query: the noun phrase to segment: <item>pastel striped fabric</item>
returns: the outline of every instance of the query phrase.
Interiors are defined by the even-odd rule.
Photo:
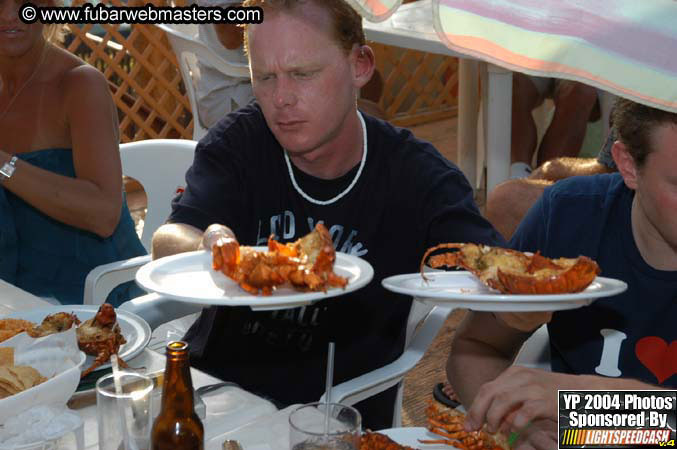
[[[578,80],[621,96],[659,108],[677,112],[677,0],[433,0],[434,26],[441,40],[453,50],[517,71],[538,75]]]
[[[346,0],[359,13],[368,20],[375,22],[385,21],[401,4],[403,0]]]

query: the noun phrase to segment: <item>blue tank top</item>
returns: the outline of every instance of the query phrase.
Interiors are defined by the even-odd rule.
[[[22,289],[41,297],[53,297],[63,304],[82,304],[85,278],[92,269],[99,265],[143,255],[146,251],[135,232],[134,224],[125,201],[123,201],[120,220],[113,234],[105,239],[93,233],[64,224],[44,214],[4,188],[0,188],[0,278]],[[16,155],[21,159],[35,166],[65,176],[76,177],[71,149],[46,149]],[[131,282],[119,286],[108,296],[107,301],[115,306],[144,293]]]

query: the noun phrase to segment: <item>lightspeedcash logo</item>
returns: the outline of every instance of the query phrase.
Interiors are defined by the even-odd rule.
[[[559,390],[559,449],[585,448],[590,449],[604,449],[675,448],[677,417],[677,390],[603,391],[567,391]]]

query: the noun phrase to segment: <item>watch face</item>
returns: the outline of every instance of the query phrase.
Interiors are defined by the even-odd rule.
[[[4,178],[8,178],[11,177],[15,170],[15,166],[9,163],[5,163],[0,170],[0,175],[4,176]]]

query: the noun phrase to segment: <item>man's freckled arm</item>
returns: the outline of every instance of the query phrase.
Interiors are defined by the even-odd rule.
[[[152,241],[152,258],[155,259],[183,252],[193,251],[197,249],[202,240],[203,235],[203,231],[191,225],[179,223],[169,223],[163,225],[154,233]]]

